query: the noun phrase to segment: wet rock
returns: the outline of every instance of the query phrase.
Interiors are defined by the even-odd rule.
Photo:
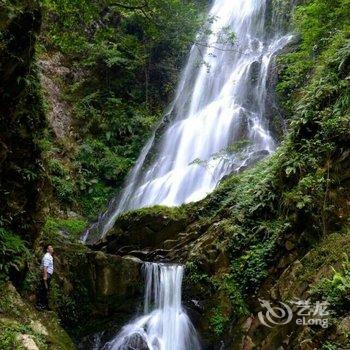
[[[71,136],[71,124],[72,124],[69,105],[63,98],[60,84],[57,82],[61,79],[65,79],[70,72],[68,68],[64,66],[62,62],[64,60],[61,54],[57,54],[45,60],[41,60],[39,63],[42,69],[42,74],[41,79],[46,97],[50,104],[47,115],[49,123],[57,138],[60,139]]]
[[[263,151],[258,151],[253,153],[250,157],[246,164],[238,169],[238,171],[242,171],[247,169],[251,167],[259,161],[265,157],[269,154],[269,152],[265,150],[261,150]]]
[[[141,272],[142,261],[138,258],[126,255],[124,257],[107,254],[101,251],[93,251],[81,244],[67,241],[62,244],[62,238],[60,243],[55,244],[55,273],[53,278],[50,298],[51,302],[50,307],[56,311],[62,320],[62,324],[72,329],[78,326],[82,337],[102,330],[101,325],[111,318],[122,321],[134,315],[141,299],[143,290]],[[61,300],[67,300],[79,312],[73,316],[68,312]]]
[[[250,329],[252,325],[253,321],[253,317],[249,317],[243,325],[242,327],[243,331],[247,333]]]
[[[131,336],[130,336],[128,340],[126,341],[124,346],[123,349],[128,350],[150,350],[144,338],[139,334],[135,334]]]
[[[105,238],[91,245],[92,249],[105,251],[112,254],[123,254],[134,255],[144,260],[149,251],[155,251],[160,249],[164,249],[164,242],[172,240],[176,243],[175,239],[179,233],[185,230],[188,219],[181,210],[181,208],[171,208],[155,207],[142,209],[134,212],[125,213],[118,218],[114,226]],[[165,248],[169,248],[168,243]]]
[[[101,300],[106,299],[107,303],[109,297],[116,296],[120,299],[127,294],[135,293],[135,285],[137,285],[140,279],[140,265],[139,260],[129,258],[125,259],[118,256],[107,255],[101,252],[90,253],[90,255],[92,266],[94,269],[95,281],[94,281],[96,297]]]

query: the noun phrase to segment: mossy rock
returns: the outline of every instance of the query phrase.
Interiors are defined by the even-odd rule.
[[[164,242],[170,239],[174,239],[180,232],[184,231],[188,223],[188,218],[183,207],[177,208],[173,208],[158,206],[141,209],[124,213],[117,219],[113,227],[107,235],[107,236],[92,246],[95,249],[103,249],[109,253],[118,254],[125,254],[135,250],[145,250],[150,251],[164,248]]]
[[[23,342],[28,338],[30,343],[35,345],[40,350],[71,350],[75,349],[73,342],[64,329],[60,326],[59,321],[53,312],[48,312],[38,311],[27,301],[21,298],[20,294],[16,290],[11,283],[1,283],[1,289],[3,292],[0,296],[0,350],[17,349],[25,349]]]
[[[92,251],[85,247],[77,249],[76,245],[71,244],[63,247],[56,247],[57,255],[55,259],[56,271],[52,286],[51,299],[52,307],[57,311],[65,325],[73,335],[85,335],[88,330],[94,329],[96,325],[104,319],[119,318],[121,314],[131,316],[137,306],[142,294],[141,264],[137,259],[110,255],[105,253]]]
[[[58,315],[64,327],[72,337],[79,338],[101,329],[101,325],[111,321],[131,317],[138,306],[142,297],[143,287],[141,273],[141,262],[137,258],[116,256],[99,251],[94,251],[75,239],[84,223],[80,220],[61,220],[49,218],[39,239],[36,244],[36,256],[31,263],[25,280],[21,287],[27,298],[34,299],[40,278],[40,260],[43,254],[42,247],[49,243],[54,247],[54,262],[55,270],[51,284],[50,299],[50,306]]]

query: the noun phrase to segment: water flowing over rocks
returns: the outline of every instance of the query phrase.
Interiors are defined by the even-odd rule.
[[[127,350],[131,349],[146,350],[200,350],[200,343],[196,332],[191,322],[181,304],[182,281],[184,269],[181,265],[149,263],[144,263],[145,280],[144,307],[144,315],[137,318],[123,327],[119,333],[110,341],[103,348],[107,350]]]
[[[281,28],[270,34],[265,22],[267,7],[266,1],[244,1],[216,0],[213,4],[208,16],[213,19],[210,27],[211,33],[205,38],[199,37],[197,41],[204,41],[203,53],[194,45],[191,50],[187,64],[182,74],[173,103],[165,117],[167,122],[162,124],[145,146],[139,157],[120,194],[110,202],[108,211],[100,216],[99,220],[82,237],[83,241],[92,242],[105,235],[112,227],[119,214],[128,210],[156,205],[176,206],[181,204],[200,200],[213,190],[225,175],[240,171],[264,156],[273,152],[276,145],[266,110],[268,95],[268,78],[275,55],[292,40],[293,36],[288,34]],[[220,43],[223,28],[228,28],[235,33],[235,46],[225,43],[221,48]],[[205,63],[198,67],[198,61]]]

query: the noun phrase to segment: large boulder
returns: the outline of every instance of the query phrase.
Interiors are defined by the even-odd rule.
[[[189,220],[182,208],[170,208],[158,206],[150,208],[146,208],[135,211],[128,212],[121,215],[116,221],[113,227],[107,235],[99,241],[91,246],[92,249],[99,250],[112,254],[125,255],[133,255],[145,259],[149,253],[159,250],[166,254],[167,250],[166,242],[170,240],[176,240],[179,234],[185,230]]]
[[[38,247],[50,242],[54,248],[54,258],[55,270],[50,290],[50,308],[57,313],[65,329],[74,336],[80,338],[106,328],[102,325],[111,322],[115,324],[122,323],[135,313],[143,297],[143,279],[141,275],[142,262],[138,258],[127,256],[123,257],[109,254],[99,251],[93,251],[81,243],[55,232],[46,232],[38,244],[37,256],[38,260],[43,256]],[[22,286],[23,292],[28,298],[34,301],[40,274],[39,261],[33,261],[33,266],[30,266],[30,270]]]

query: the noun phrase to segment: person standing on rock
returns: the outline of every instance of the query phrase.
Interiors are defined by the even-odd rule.
[[[39,288],[38,299],[37,307],[40,309],[48,309],[49,307],[48,301],[48,297],[51,279],[54,271],[53,250],[54,252],[52,245],[46,245],[46,252],[42,259],[41,266],[42,274],[41,283]]]

